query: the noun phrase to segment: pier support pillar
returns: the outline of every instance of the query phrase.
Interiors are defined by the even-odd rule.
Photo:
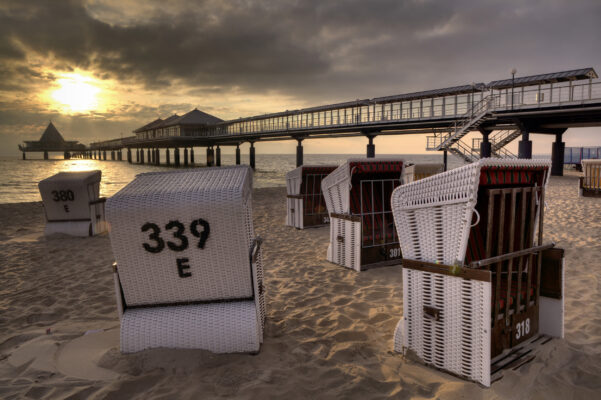
[[[522,130],[522,139],[518,144],[518,158],[523,159],[531,159],[532,157],[532,142],[529,138],[529,131],[525,130]]]
[[[240,165],[241,161],[241,157],[239,145],[237,145],[236,150],[236,165]]]
[[[127,148],[127,162],[131,164],[132,162],[132,155],[131,148]]]
[[[71,157],[71,156],[70,152],[66,151],[64,153],[64,158],[65,160],[69,160]]]
[[[304,139],[297,139],[298,145],[297,143],[296,152],[296,167],[299,167],[303,165],[303,151],[302,140]]]
[[[115,151],[113,151],[115,150],[111,151],[111,160],[113,160],[114,162],[115,158]]]
[[[444,171],[446,172],[448,169],[448,154],[447,150],[443,150],[443,159]]]
[[[26,153],[24,152],[22,152],[22,159],[25,160],[26,160]]]
[[[120,148],[117,152],[117,157],[118,161],[122,161],[122,151]]]
[[[551,176],[563,176],[565,146],[565,144],[562,140],[562,136],[564,131],[560,132],[562,133],[557,133],[555,142],[552,145],[552,159]]]
[[[166,148],[165,151],[166,165],[170,165],[170,152],[169,148]]]
[[[106,161],[107,159],[107,153],[105,149],[103,152],[103,160]]]
[[[209,167],[213,166],[214,162],[214,155],[213,150],[211,146],[208,146],[206,150],[206,163],[207,167]]]
[[[136,149],[136,163],[139,163],[140,161],[140,153],[139,149]]]
[[[193,147],[191,147],[190,150],[190,163],[193,167],[195,163],[194,152]]]
[[[48,152],[46,151],[44,151],[44,160],[48,160]]]
[[[254,142],[250,142],[249,157],[249,163],[252,169],[254,170],[255,168],[255,151]]]
[[[186,146],[184,149],[183,155],[184,153],[184,166],[187,167],[188,165],[188,150]]]
[[[175,167],[179,167],[180,165],[180,157],[179,148],[174,148],[174,163]]]
[[[483,138],[480,144],[480,158],[489,158],[491,157],[492,149],[492,145],[490,141],[489,140],[489,132],[482,132]]]
[[[151,148],[147,149],[147,160],[148,164],[154,164],[154,154],[151,153]]]
[[[154,150],[155,154],[155,158],[156,164],[158,167],[160,164],[160,152],[158,148]]]
[[[221,150],[219,146],[220,145],[217,145],[215,159],[216,166],[221,166]]]
[[[375,146],[373,143],[373,138],[376,136],[371,135],[367,135],[369,142],[367,146],[367,158],[374,158],[375,156]]]
[[[145,163],[144,156],[144,150],[142,149],[140,149],[140,164],[144,164]]]

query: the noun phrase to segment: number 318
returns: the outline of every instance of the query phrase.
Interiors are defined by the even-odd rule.
[[[184,224],[177,220],[173,220],[165,225],[165,230],[177,229],[172,234],[174,239],[177,239],[178,243],[168,240],[166,243],[168,248],[173,251],[180,252],[188,248],[188,237],[184,234],[185,230]],[[143,243],[144,249],[151,253],[160,253],[165,247],[165,241],[160,237],[161,230],[157,224],[148,222],[141,227],[142,232],[152,231],[149,235],[149,240],[154,241],[154,245],[147,243]],[[203,219],[196,219],[190,225],[190,230],[192,235],[199,238],[198,244],[198,248],[203,249],[210,233],[210,227],[208,222]],[[199,231],[199,224],[202,228],[202,231]]]

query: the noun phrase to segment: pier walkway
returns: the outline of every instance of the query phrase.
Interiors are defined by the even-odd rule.
[[[363,136],[368,139],[367,157],[375,156],[374,138],[379,135],[427,134],[426,150],[443,152],[445,161],[448,151],[469,163],[483,157],[510,157],[531,158],[533,149],[529,134],[549,134],[557,136],[552,149],[554,163],[553,174],[560,174],[563,167],[563,148],[562,135],[570,127],[601,126],[601,81],[593,68],[575,70],[499,80],[488,83],[473,83],[461,86],[352,101],[237,119],[207,123],[194,131],[138,128],[135,136],[93,143],[89,147],[90,153],[106,156],[106,151],[128,150],[128,160],[132,162],[131,149],[136,149],[136,162],[144,162],[144,148],[152,163],[160,162],[159,149],[173,149],[174,163],[180,164],[179,149],[184,147],[184,164],[188,164],[188,147],[206,147],[208,165],[220,164],[220,146],[236,146],[239,163],[239,144],[250,142],[250,164],[254,167],[255,153],[254,142],[297,139],[297,164],[302,164],[302,140],[313,138]],[[518,155],[510,153],[505,146],[521,136]],[[467,143],[464,136],[474,131],[479,132],[479,137]],[[170,152],[166,151],[166,162],[170,163]]]

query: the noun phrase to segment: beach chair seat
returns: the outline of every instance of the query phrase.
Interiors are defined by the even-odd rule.
[[[582,197],[601,197],[601,159],[586,159],[581,161],[584,176],[580,177],[579,182],[579,195]]]
[[[543,244],[544,195],[550,172],[549,161],[483,159],[472,164],[402,185],[392,194],[392,207],[403,257],[403,301],[404,313],[395,331],[394,347],[399,352],[410,350],[425,363],[487,386],[500,374],[501,368],[522,363],[528,349],[543,341],[537,340],[542,336],[563,337],[563,287],[564,283],[563,252],[552,244]]]
[[[287,208],[286,225],[301,229],[309,227],[318,227],[329,223],[329,217],[325,201],[321,188],[321,182],[323,178],[336,169],[336,165],[303,165],[287,173],[286,177],[287,187]]]
[[[38,183],[46,218],[45,235],[60,233],[83,237],[96,235],[106,231],[105,214],[105,204],[106,199],[99,197],[101,176],[101,170],[83,171],[61,172],[43,180]]]
[[[401,158],[361,158],[359,159],[350,159],[322,180],[322,188],[330,219],[330,242],[327,252],[327,260],[357,271],[376,266],[398,264],[401,255],[390,204],[390,197],[394,189],[401,184],[404,162]]]
[[[111,244],[116,261],[114,272],[118,308],[121,320],[121,352],[129,353],[155,347],[204,349],[217,353],[258,352],[262,342],[265,311],[260,239],[255,237],[252,218],[252,170],[247,166],[235,166],[140,174],[130,183],[107,201],[107,218],[111,227],[110,234]]]

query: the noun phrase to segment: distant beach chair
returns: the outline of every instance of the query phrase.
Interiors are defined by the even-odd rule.
[[[110,225],[110,239],[116,262],[114,273],[118,308],[121,321],[121,352],[128,353],[157,347],[202,349],[217,353],[258,352],[262,343],[265,312],[260,240],[254,233],[252,214],[252,170],[247,166],[236,166],[141,174],[107,201],[107,219]]]
[[[394,189],[400,185],[405,161],[399,158],[361,158],[359,159],[350,159],[322,180],[322,188],[330,218],[330,242],[327,252],[327,259],[332,262],[358,271],[369,267],[399,263],[401,254],[390,205],[390,197]]]
[[[425,363],[487,386],[498,376],[503,368],[515,367],[529,361],[534,345],[548,341],[547,337],[563,337],[564,283],[563,250],[542,244],[545,190],[551,166],[547,161],[482,159],[478,162],[398,187],[392,195],[392,207],[403,254],[403,300],[404,314],[395,330],[394,347],[399,352],[410,350]]]
[[[584,176],[580,177],[579,194],[584,197],[601,197],[601,159],[586,159],[581,161],[583,170]]]
[[[444,172],[444,164],[440,163],[424,163],[420,164],[415,164],[404,167],[403,177],[402,182],[404,184],[423,179],[430,176],[443,172]]]
[[[47,222],[44,233],[48,235],[55,233],[62,233],[74,236],[93,236],[106,231],[104,204],[107,199],[99,197],[101,174],[101,170],[91,171],[61,172],[43,180],[38,184],[44,207]]]
[[[329,217],[325,201],[321,189],[321,180],[337,168],[335,165],[324,165],[314,166],[304,165],[286,173],[287,189],[287,212],[286,225],[301,229],[308,227],[320,226],[329,223]]]

